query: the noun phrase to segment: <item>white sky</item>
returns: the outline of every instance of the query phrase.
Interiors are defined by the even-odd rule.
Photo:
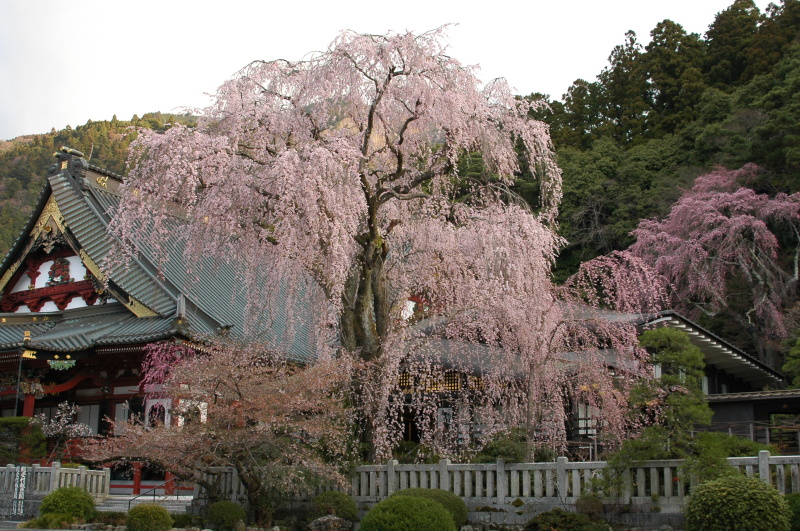
[[[213,2],[202,0],[141,0],[124,2],[115,0],[0,0],[0,140],[83,124],[88,120],[123,119],[153,111],[173,112],[185,107],[203,107],[209,102],[207,95],[252,59],[300,59],[308,52],[325,49],[343,28],[380,35],[390,30],[422,32],[450,22],[459,24],[449,30],[450,54],[465,64],[480,64],[479,77],[485,81],[503,75],[520,95],[540,91],[558,100],[577,77],[592,81],[605,65],[612,47],[623,43],[626,30],[633,29],[643,44],[649,41],[649,32],[663,19],[672,19],[690,32],[704,34],[717,13],[727,8],[734,0],[486,0],[480,3],[467,0],[388,0],[326,1],[228,0]],[[755,1],[762,12],[769,0]]]

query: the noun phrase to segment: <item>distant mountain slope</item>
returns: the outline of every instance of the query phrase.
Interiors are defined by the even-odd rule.
[[[0,256],[4,255],[18,235],[44,185],[46,170],[54,162],[53,153],[65,145],[83,152],[92,164],[116,173],[125,174],[129,143],[136,138],[138,128],[162,129],[169,123],[193,124],[197,121],[195,116],[154,113],[146,114],[140,118],[135,115],[130,121],[120,121],[115,116],[109,121],[88,122],[73,129],[69,126],[61,131],[52,130],[48,133],[21,136],[9,141],[0,141]]]

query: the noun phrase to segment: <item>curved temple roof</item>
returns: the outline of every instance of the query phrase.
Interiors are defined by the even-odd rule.
[[[189,278],[180,220],[175,218],[175,228],[166,249],[168,260],[162,262],[160,271],[154,251],[140,246],[131,262],[107,268],[107,257],[117,242],[108,232],[108,227],[122,198],[120,187],[123,177],[91,165],[75,150],[64,148],[56,155],[57,163],[48,169],[47,184],[27,225],[0,266],[0,290],[10,290],[10,280],[22,265],[26,256],[54,225],[63,233],[63,238],[94,277],[105,283],[112,300],[107,304],[48,313],[0,313],[0,359],[20,356],[24,331],[30,331],[31,339],[28,347],[55,352],[71,352],[109,345],[145,343],[178,336],[197,340],[223,332],[235,337],[242,337],[245,319],[255,319],[264,324],[259,339],[272,344],[296,360],[313,360],[314,352],[307,334],[289,328],[286,312],[276,311],[253,316],[247,305],[247,298],[234,267],[230,263],[209,261],[193,268],[209,273]]]

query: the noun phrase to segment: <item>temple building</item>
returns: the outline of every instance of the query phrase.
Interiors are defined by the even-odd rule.
[[[159,271],[157,258],[147,249],[140,249],[126,262],[108,262],[116,241],[107,230],[121,197],[122,177],[89,164],[80,152],[64,147],[56,156],[57,162],[47,170],[47,182],[31,218],[0,267],[0,415],[5,416],[31,416],[42,413],[49,417],[58,404],[66,400],[79,406],[78,421],[87,424],[96,435],[110,434],[115,423],[137,413],[148,422],[169,421],[169,405],[141,385],[141,368],[148,344],[156,342],[192,343],[214,334],[241,335],[246,314],[242,283],[225,263],[214,264],[213,275],[188,276],[180,242],[168,249],[169,259]],[[285,341],[294,358],[305,361],[313,356],[313,350],[294,329],[291,340]],[[287,328],[279,311],[259,323],[265,335],[279,336]],[[175,219],[175,231],[181,230],[181,220]]]

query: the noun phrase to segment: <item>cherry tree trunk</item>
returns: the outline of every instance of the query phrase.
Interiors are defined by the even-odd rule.
[[[389,311],[384,274],[384,250],[380,236],[375,229],[374,236],[366,245],[361,263],[355,268],[348,279],[343,298],[343,309],[340,323],[341,345],[346,352],[358,353],[360,359],[365,363],[364,370],[358,372],[352,383],[353,397],[360,415],[360,440],[366,447],[367,451],[365,457],[371,462],[376,459],[376,436],[377,424],[381,422],[379,411],[374,411],[375,396],[373,396],[376,384],[381,381],[382,351],[382,341],[388,330]]]

